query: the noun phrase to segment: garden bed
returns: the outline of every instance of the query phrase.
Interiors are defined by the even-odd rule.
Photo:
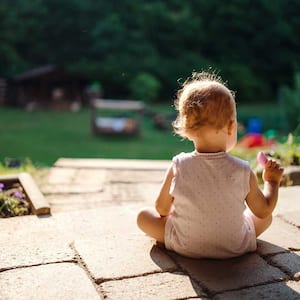
[[[285,169],[282,185],[285,186],[291,186],[300,185],[300,166],[295,166],[291,165],[291,166],[284,167]]]
[[[33,179],[29,173],[22,173],[15,175],[8,175],[0,176],[0,218],[5,218],[19,216],[30,215],[32,214],[37,215],[41,215],[50,214],[50,207],[43,195],[38,188]]]

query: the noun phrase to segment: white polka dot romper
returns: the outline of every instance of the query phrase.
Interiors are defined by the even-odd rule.
[[[249,192],[250,168],[247,162],[232,156],[224,152],[212,153],[200,153],[196,151],[189,153],[181,153],[173,158],[173,169],[174,175],[169,193],[174,197],[174,211],[167,221],[165,232],[165,240],[166,248],[189,257],[199,258],[203,257],[214,258],[226,258],[238,256],[244,253],[256,250],[256,239],[254,226],[251,218],[246,212],[245,198]]]

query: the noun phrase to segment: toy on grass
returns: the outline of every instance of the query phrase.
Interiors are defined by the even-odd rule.
[[[260,165],[264,168],[266,165],[268,161],[268,159],[266,155],[265,156],[264,152],[260,151],[261,152],[258,152],[257,156],[257,160]]]

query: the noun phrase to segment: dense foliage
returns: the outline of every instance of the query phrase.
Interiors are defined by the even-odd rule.
[[[49,64],[59,65],[71,70],[80,72],[101,81],[106,97],[131,97],[135,95],[143,95],[143,85],[148,91],[144,100],[170,100],[178,86],[178,79],[186,77],[194,70],[211,68],[218,71],[221,76],[229,81],[230,87],[238,92],[237,96],[240,102],[273,101],[278,98],[278,92],[281,86],[290,86],[293,82],[294,74],[299,70],[300,52],[300,19],[298,14],[300,10],[300,0],[241,0],[219,1],[190,0],[186,1],[173,0],[107,1],[79,0],[1,0],[0,5],[0,77],[9,77],[33,67]]]

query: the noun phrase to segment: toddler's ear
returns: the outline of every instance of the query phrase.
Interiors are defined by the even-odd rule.
[[[234,120],[230,120],[228,123],[227,129],[228,131],[228,135],[232,135],[234,131],[235,121]]]

